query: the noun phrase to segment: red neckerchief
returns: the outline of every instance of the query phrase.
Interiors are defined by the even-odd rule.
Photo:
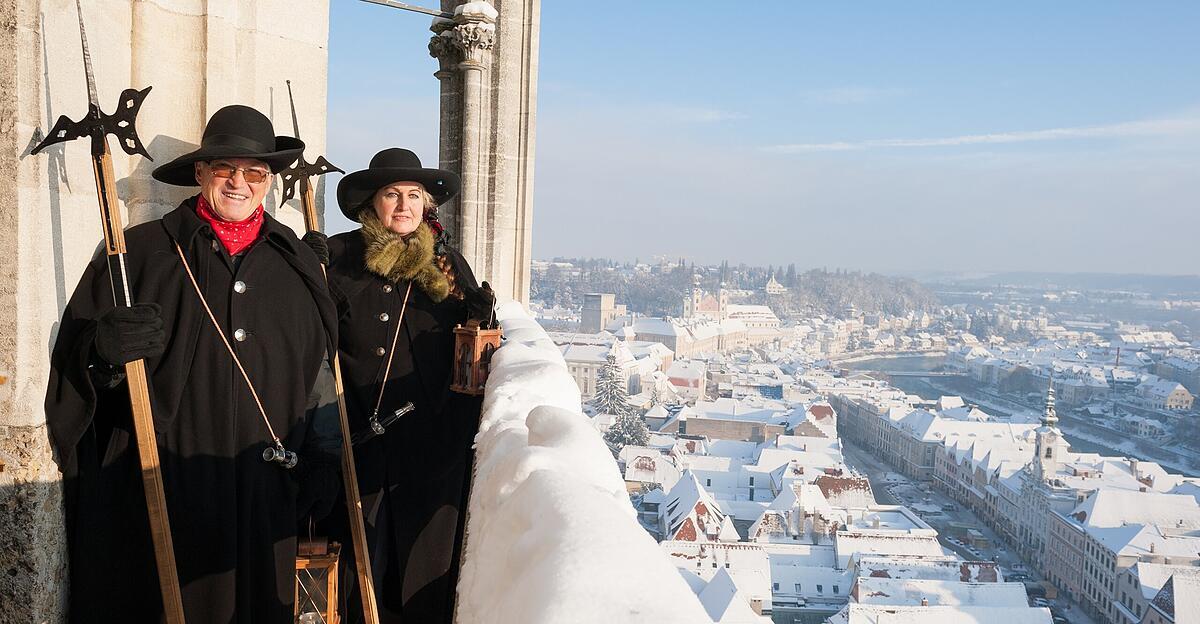
[[[210,225],[216,236],[223,244],[231,256],[237,255],[256,240],[263,224],[264,207],[260,204],[250,217],[241,221],[226,221],[217,216],[212,210],[206,199],[200,194],[196,206],[197,215]]]

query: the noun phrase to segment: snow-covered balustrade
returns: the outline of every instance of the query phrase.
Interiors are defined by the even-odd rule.
[[[581,411],[580,394],[556,345],[518,303],[505,303],[496,310],[507,340],[492,360],[477,445],[476,476],[469,508],[468,533],[459,589],[457,621],[463,624],[599,622],[711,622],[696,596],[647,532],[639,524],[613,457],[601,437]]]

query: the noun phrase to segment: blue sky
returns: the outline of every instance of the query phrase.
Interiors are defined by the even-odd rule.
[[[533,256],[686,257],[701,262],[796,263],[799,268],[835,266],[872,270],[1017,270],[1200,273],[1200,36],[1200,2],[1013,2],[987,6],[964,2],[778,3],[752,14],[750,2],[542,2]],[[348,171],[363,167],[377,149],[392,145],[410,146],[429,163],[436,163],[438,87],[427,51],[428,17],[350,0],[332,0],[328,125],[329,158]],[[331,230],[349,227],[331,217]]]

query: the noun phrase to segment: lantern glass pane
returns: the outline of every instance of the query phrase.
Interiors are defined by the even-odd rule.
[[[329,598],[328,593],[330,568],[306,568],[297,570],[297,586],[298,592],[297,611],[300,615],[297,621],[301,624],[334,624],[325,620],[329,605]]]

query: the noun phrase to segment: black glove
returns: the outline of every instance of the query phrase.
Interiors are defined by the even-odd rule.
[[[296,501],[297,520],[302,521],[310,516],[314,521],[319,521],[328,516],[332,509],[342,485],[340,470],[340,459],[336,456],[324,453],[312,453],[300,458],[294,473],[299,489]]]
[[[482,328],[490,328],[494,321],[494,307],[497,299],[494,292],[487,281],[483,281],[481,287],[475,288],[467,287],[464,292],[464,298],[467,308],[467,320],[479,320]]]
[[[317,257],[320,263],[324,265],[329,265],[330,259],[330,254],[327,240],[327,236],[315,230],[310,230],[300,239],[309,246]]]
[[[160,356],[165,351],[165,334],[160,305],[153,303],[139,303],[129,307],[119,306],[105,313],[98,319],[95,338],[95,350],[98,357],[106,364],[113,366],[119,366],[135,360]]]

